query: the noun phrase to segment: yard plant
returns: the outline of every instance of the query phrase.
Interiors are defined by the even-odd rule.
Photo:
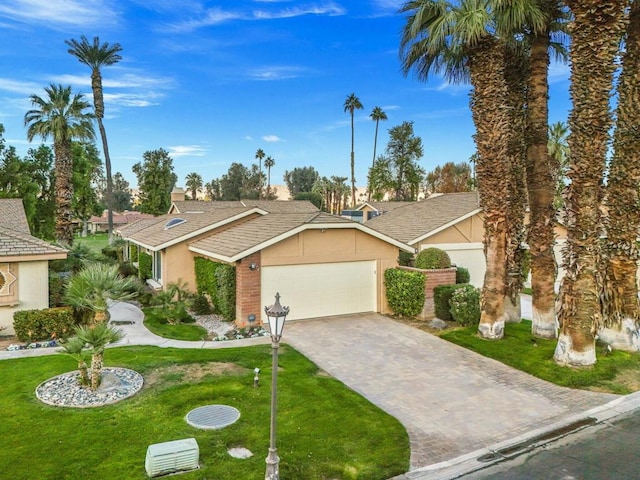
[[[11,453],[0,457],[0,472],[15,480],[36,478],[134,480],[147,478],[144,469],[146,449],[151,444],[192,437],[199,443],[201,469],[181,476],[187,479],[248,480],[264,478],[264,468],[269,440],[269,415],[271,347],[263,346],[217,349],[169,349],[154,347],[119,347],[108,350],[107,363],[132,369],[144,375],[145,386],[136,396],[113,405],[98,408],[76,409],[54,407],[40,403],[33,394],[37,384],[54,376],[77,368],[77,361],[66,355],[0,361],[0,382],[3,386],[0,407],[4,417],[0,430],[2,437],[11,439]],[[400,423],[336,380],[325,374],[290,346],[282,346],[279,362],[278,415],[278,446],[282,478],[293,480],[336,479],[383,480],[405,472],[409,465],[409,437]],[[188,425],[183,418],[193,409],[207,404],[225,404],[238,408],[242,414],[238,422],[221,430],[198,430]],[[255,455],[247,459],[234,459],[226,451],[234,447],[245,447]],[[254,389],[253,379],[256,366],[262,370],[260,386]]]

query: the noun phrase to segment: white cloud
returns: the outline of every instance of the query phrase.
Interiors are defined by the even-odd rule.
[[[179,145],[175,146],[169,146],[168,148],[170,155],[174,157],[193,156],[204,156],[206,152],[205,148],[199,145]]]
[[[563,81],[568,81],[570,77],[570,68],[569,64],[555,61],[550,64],[548,73],[549,79],[549,83],[557,83]]]
[[[262,136],[262,138],[264,141],[273,143],[283,141],[278,136],[274,135],[266,135]]]
[[[247,135],[243,138],[248,141],[253,141],[253,138],[251,136]]]
[[[30,94],[41,92],[43,87],[40,83],[4,78],[0,78],[0,90],[2,90],[25,95],[32,95]]]
[[[144,94],[126,93],[105,93],[104,96],[105,103],[112,105],[116,105],[128,107],[145,107],[157,105],[160,103],[152,100],[163,97],[164,95],[152,92],[148,92]]]
[[[0,7],[0,17],[3,17],[30,24],[34,23],[52,25],[70,25],[86,27],[99,25],[103,26],[117,23],[118,13],[110,6],[112,2],[101,0],[4,0]]]
[[[254,69],[248,73],[250,79],[262,81],[268,81],[292,79],[300,77],[303,73],[308,72],[306,68],[294,66],[266,66]]]
[[[169,77],[156,77],[143,75],[136,73],[125,73],[119,75],[103,77],[103,88],[172,88],[175,84],[174,79]],[[67,74],[54,76],[50,77],[52,81],[60,83],[81,86],[91,86],[90,72],[87,70],[87,75],[73,75]]]
[[[337,4],[331,3],[320,5],[320,6],[313,5],[303,6],[298,6],[277,11],[255,10],[253,13],[254,18],[263,20],[289,18],[307,15],[321,15],[338,16],[346,14],[346,10]]]
[[[191,31],[199,28],[222,24],[231,21],[246,18],[243,14],[224,10],[218,7],[207,9],[199,18],[195,18],[175,23],[169,25],[170,29],[180,32],[185,31]]]

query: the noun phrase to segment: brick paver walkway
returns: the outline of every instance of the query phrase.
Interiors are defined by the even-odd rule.
[[[553,423],[615,399],[616,395],[589,392],[558,387],[428,334],[378,314],[363,314],[348,316],[290,322],[285,326],[283,341],[292,345],[326,371],[402,422],[409,434],[411,445],[411,468],[418,468],[454,458]]]

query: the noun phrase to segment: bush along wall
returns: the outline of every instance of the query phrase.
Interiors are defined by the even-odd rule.
[[[439,285],[434,288],[434,308],[436,316],[437,317],[442,320],[451,321],[454,319],[451,315],[449,301],[453,293],[456,289],[463,288],[469,284],[455,284],[453,285]]]
[[[216,279],[215,274],[216,270],[221,264],[202,257],[194,257],[194,263],[195,277],[197,292],[200,294],[206,294],[215,304],[217,296]]]
[[[395,314],[406,317],[417,316],[422,310],[425,299],[425,277],[422,273],[392,268],[385,271],[384,280],[386,290],[386,294],[389,306]]]
[[[227,321],[235,321],[236,311],[236,270],[235,266],[226,264],[219,264],[215,272],[216,284],[216,305],[219,312]]]
[[[433,247],[429,247],[419,252],[415,259],[415,267],[421,269],[442,269],[451,267],[451,261],[449,255],[443,250]]]
[[[76,324],[73,314],[72,309],[68,307],[34,310],[23,310],[15,312],[13,316],[14,320],[13,324],[16,335],[21,342],[32,342],[66,338],[74,333],[74,328]]]
[[[453,291],[449,302],[451,315],[455,321],[464,326],[471,326],[479,323],[481,314],[480,299],[481,293],[480,289],[476,288],[471,285],[465,285]]]
[[[456,284],[470,283],[470,273],[468,269],[464,267],[458,267],[460,266],[456,267]]]
[[[152,277],[152,259],[151,255],[144,252],[140,252],[139,255],[139,261],[138,259],[139,265],[138,272],[140,277],[142,281],[146,281],[148,279]]]

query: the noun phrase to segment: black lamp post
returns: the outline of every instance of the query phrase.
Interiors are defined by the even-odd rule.
[[[272,342],[272,376],[271,399],[270,443],[269,452],[266,461],[267,466],[266,469],[265,480],[279,480],[279,458],[277,454],[276,441],[276,417],[277,395],[278,355],[279,342],[281,338],[287,314],[289,313],[289,307],[283,307],[280,303],[280,294],[276,292],[275,303],[269,307],[265,307],[265,312],[269,326],[269,330]]]

